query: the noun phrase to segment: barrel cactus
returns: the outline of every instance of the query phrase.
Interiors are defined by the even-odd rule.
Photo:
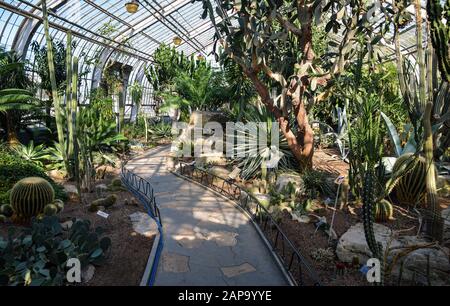
[[[384,199],[376,203],[374,212],[375,216],[375,220],[378,222],[383,222],[394,219],[393,218],[393,208],[392,204],[388,201]]]
[[[53,188],[49,182],[42,178],[38,177],[28,177],[17,182],[11,190],[10,199],[11,206],[18,218],[23,219],[28,219],[43,212],[45,206],[54,201],[55,193]]]
[[[395,184],[394,190],[397,198],[400,204],[413,206],[419,203],[423,202],[426,192],[426,183],[425,179],[426,175],[426,164],[424,156],[418,156],[410,153],[402,155],[398,158],[393,167],[393,173],[397,173],[401,171],[405,171],[399,178]]]

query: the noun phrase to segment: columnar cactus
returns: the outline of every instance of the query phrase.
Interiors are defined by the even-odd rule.
[[[381,270],[381,276],[382,284],[384,279],[383,258],[383,249],[381,244],[376,241],[376,239],[373,227],[374,221],[375,204],[376,186],[376,182],[375,176],[372,169],[368,169],[365,175],[364,180],[364,187],[362,196],[363,200],[363,223],[366,241],[372,253],[373,257],[378,259],[382,265]]]
[[[449,23],[450,13],[450,1],[446,1],[446,3],[442,5],[443,1],[437,0],[427,0],[427,10],[431,31],[431,39],[438,59],[439,69],[440,69],[442,78],[449,82],[450,82],[450,27]]]
[[[10,201],[12,208],[17,217],[21,219],[28,219],[41,213],[42,213],[46,205],[54,201],[55,193],[53,188],[49,182],[42,178],[38,177],[28,177],[17,182],[11,190]]]

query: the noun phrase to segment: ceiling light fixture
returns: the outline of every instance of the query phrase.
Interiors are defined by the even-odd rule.
[[[183,40],[179,37],[177,36],[173,38],[173,41],[174,45],[178,46],[181,45],[182,41]]]
[[[133,14],[137,12],[139,8],[139,4],[136,0],[132,0],[128,2],[125,5],[127,12]]]

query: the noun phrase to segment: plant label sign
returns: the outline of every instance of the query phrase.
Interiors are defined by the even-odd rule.
[[[101,210],[97,211],[97,215],[98,215],[106,219],[109,217],[109,214],[103,211],[99,211]]]

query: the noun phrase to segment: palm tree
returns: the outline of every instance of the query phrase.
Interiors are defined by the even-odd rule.
[[[31,110],[37,106],[33,103],[29,103],[35,100],[33,93],[30,91],[25,89],[30,84],[25,72],[25,64],[17,54],[13,51],[7,52],[0,50],[0,110],[4,115],[6,119],[7,139],[9,144],[13,145],[18,143],[17,135],[16,131],[17,127],[17,111]]]
[[[35,100],[33,93],[27,90],[21,89],[4,89],[0,91],[0,112],[4,113],[6,118],[7,140],[10,145],[15,145],[19,143],[17,136],[16,129],[16,125],[14,121],[12,112],[17,111],[31,110],[37,106],[29,102]]]

